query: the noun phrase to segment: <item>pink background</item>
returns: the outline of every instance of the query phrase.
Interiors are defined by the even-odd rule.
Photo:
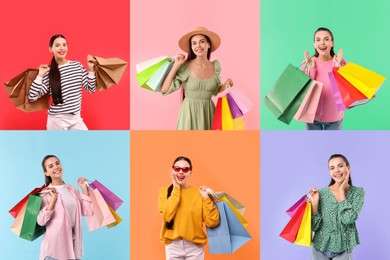
[[[244,118],[247,129],[255,130],[259,129],[260,69],[260,1],[252,0],[243,2],[222,0],[202,1],[171,0],[166,1],[144,0],[140,1],[131,1],[130,20],[131,55],[130,64],[130,81],[131,89],[130,106],[131,130],[147,130],[176,129],[177,116],[181,102],[181,90],[163,98],[160,94],[141,88],[138,84],[135,77],[136,72],[135,64],[158,56],[167,55],[172,57],[182,52],[177,44],[180,37],[194,27],[203,26],[219,34],[222,40],[220,48],[211,54],[211,60],[218,59],[222,68],[221,77],[223,83],[229,76],[233,81],[235,86],[244,92],[255,103],[254,107]]]
[[[25,113],[15,108],[9,99],[3,84],[23,71],[28,68],[36,68],[41,64],[50,63],[52,56],[48,49],[49,40],[52,35],[60,33],[67,37],[68,47],[67,58],[71,60],[79,60],[85,67],[87,54],[90,54],[105,58],[112,57],[118,57],[129,62],[130,35],[129,26],[129,0],[111,0],[108,5],[106,2],[89,0],[70,0],[59,3],[47,0],[37,1],[27,1],[13,0],[1,5],[0,12],[0,33],[1,37],[0,62],[0,129],[4,130],[27,129],[25,130],[46,129],[47,111]],[[81,114],[88,128],[92,130],[129,130],[130,119],[129,102],[129,68],[127,68],[118,86],[112,86],[110,89],[92,94],[83,91],[82,108]]]

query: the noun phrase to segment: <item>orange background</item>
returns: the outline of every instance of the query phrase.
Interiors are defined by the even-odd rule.
[[[259,148],[260,138],[259,131],[132,131],[130,139],[131,152],[130,156],[131,160],[131,178],[130,187],[131,209],[130,215],[131,219],[130,236],[131,245],[129,257],[133,260],[142,260],[146,259],[165,260],[165,249],[159,238],[162,221],[157,208],[159,187],[170,184],[169,172],[174,159],[179,156],[185,156],[191,159],[193,166],[192,175],[189,182],[191,186],[207,185],[216,191],[224,191],[237,199],[247,207],[244,216],[249,221],[248,230],[252,237],[249,242],[232,254],[226,255],[209,255],[207,245],[205,251],[205,259],[212,260],[247,259],[260,259],[260,152]]]

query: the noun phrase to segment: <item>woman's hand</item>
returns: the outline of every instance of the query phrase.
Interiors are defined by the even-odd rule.
[[[208,187],[204,185],[200,186],[199,189],[200,193],[204,200],[205,199],[209,198],[207,191],[206,191]]]
[[[38,73],[39,76],[42,77],[46,74],[45,73],[49,71],[50,70],[50,66],[47,64],[41,64],[38,69],[39,70]]]
[[[54,208],[57,198],[57,193],[55,188],[51,188],[51,190],[49,194],[50,194],[51,198],[46,209],[48,211],[52,211]]]
[[[178,54],[175,58],[174,62],[174,66],[180,67],[181,65],[185,63],[186,59],[185,55],[182,54]]]
[[[77,181],[78,186],[82,189],[83,193],[84,194],[88,196],[89,196],[89,193],[87,183],[86,184],[87,179],[83,177],[79,177]]]
[[[174,188],[179,187],[180,187],[179,183],[177,182],[176,175],[172,170],[170,173],[172,184]]]
[[[339,192],[344,192],[344,194],[347,192],[350,187],[350,186],[348,182],[349,182],[350,171],[347,167],[347,171],[346,176],[343,182],[340,186],[339,190],[341,191]]]
[[[93,56],[88,54],[87,56],[87,60],[88,70],[91,72],[95,72],[95,67],[96,61],[93,57]]]
[[[225,88],[229,87],[227,86],[233,87],[233,85],[234,85],[232,80],[229,78],[227,78],[224,84]]]
[[[304,53],[304,57],[306,65],[309,61],[310,65],[310,67],[314,69],[315,69],[315,59],[314,55],[313,57],[310,57],[310,55],[308,51],[306,50]]]
[[[341,66],[342,59],[343,53],[343,52],[342,48],[340,48],[336,56],[335,55],[335,60],[337,64],[337,65]]]

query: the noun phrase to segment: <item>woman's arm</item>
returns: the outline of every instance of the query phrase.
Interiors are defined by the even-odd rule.
[[[218,209],[214,204],[210,198],[203,198],[202,209],[203,207],[203,221],[207,227],[211,227],[210,228],[218,226],[220,222],[220,217]]]
[[[31,103],[37,100],[49,92],[49,79],[48,75],[49,67],[48,65],[42,65],[39,67],[39,71],[37,76],[34,81],[33,81],[28,94],[28,99]]]
[[[338,214],[341,222],[346,225],[350,224],[356,221],[363,206],[364,202],[365,192],[363,188],[356,188],[356,190],[351,197],[344,200],[340,202],[339,207]]]
[[[93,59],[91,55],[88,55],[87,59],[88,65],[88,71],[86,70],[84,66],[80,63],[80,65],[82,72],[82,85],[84,86],[85,90],[89,92],[90,93],[94,93],[96,90],[96,77],[93,64],[92,66],[91,64]]]
[[[84,216],[90,216],[93,214],[92,205],[92,201],[90,197],[89,196],[89,192],[88,187],[86,183],[86,179],[82,177],[79,177],[77,181],[78,186],[82,189],[82,193],[81,193],[76,189],[74,187],[74,190],[77,195],[79,201],[81,205],[81,215]]]
[[[164,81],[161,88],[161,92],[162,94],[166,94],[170,88],[173,82],[176,84],[179,84],[179,86],[183,83],[179,80],[178,82],[174,82],[174,80],[178,71],[180,68],[185,62],[185,56],[181,54],[179,54],[175,59],[174,63],[171,70],[170,71]]]
[[[168,199],[167,196],[167,189],[168,188],[164,187],[160,189],[158,204],[158,209],[161,216],[165,222],[170,222],[175,216],[180,200],[180,187],[174,187],[172,191],[171,195]]]
[[[42,199],[42,207],[37,217],[37,221],[38,225],[43,226],[50,220],[53,213],[54,207],[57,200],[57,194],[55,189],[53,188],[50,193],[49,196],[51,197],[49,201],[48,202],[44,199]]]

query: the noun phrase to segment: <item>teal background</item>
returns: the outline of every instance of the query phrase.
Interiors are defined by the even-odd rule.
[[[129,131],[0,131],[0,176],[1,180],[0,227],[0,233],[2,248],[1,259],[38,259],[42,237],[31,242],[18,237],[9,229],[15,219],[7,212],[28,193],[34,188],[44,184],[44,177],[41,162],[44,156],[48,154],[58,155],[63,167],[63,178],[65,182],[74,186],[79,190],[77,183],[77,177],[84,177],[90,180],[97,179],[124,201],[117,212],[124,221],[112,229],[104,228],[91,232],[88,231],[85,218],[82,218],[84,251],[83,260],[109,259],[126,260],[130,258],[129,245],[130,203],[129,199],[130,185],[130,156],[129,152],[130,140]]]
[[[380,130],[390,130],[389,112],[390,92],[389,60],[390,34],[390,2],[385,0],[353,1],[349,0],[343,1],[332,0],[328,1],[310,0],[287,1],[277,0],[261,0],[260,21],[260,60],[261,126],[261,130],[280,130],[287,129],[291,130],[304,129],[304,123],[293,120],[288,126],[276,119],[264,104],[263,101],[266,94],[276,81],[289,62],[298,67],[303,60],[303,51],[308,50],[310,54],[314,55],[314,31],[320,27],[327,27],[333,32],[335,43],[335,54],[341,47],[344,53],[343,58],[379,73],[387,78],[377,93],[377,97],[365,105],[344,112],[343,129]]]

